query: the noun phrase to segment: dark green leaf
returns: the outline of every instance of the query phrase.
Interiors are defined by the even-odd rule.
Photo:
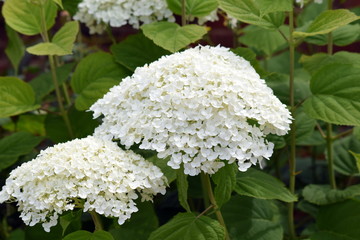
[[[65,214],[62,216],[61,216],[59,221],[63,231],[62,235],[65,236],[70,233],[73,232],[77,231],[81,229],[81,223],[82,209],[79,209],[75,211],[70,211],[70,212]]]
[[[132,214],[130,220],[126,221],[123,225],[110,230],[110,232],[113,236],[115,240],[125,240],[148,239],[151,232],[152,232],[158,228],[158,220],[152,204],[149,202],[137,202],[137,206],[139,210],[138,212]]]
[[[231,195],[234,190],[236,183],[236,174],[238,171],[236,164],[226,164],[225,166],[220,169],[211,177],[216,185],[214,192],[215,197],[218,207],[220,207],[230,199]]]
[[[307,56],[305,55],[301,56],[300,61],[303,65],[305,69],[311,73],[313,75],[320,69],[326,65],[333,64],[331,63],[348,64],[360,64],[360,53],[356,53],[341,51],[339,52],[338,52],[333,55],[329,55],[325,53],[318,53],[311,56]]]
[[[256,58],[256,55],[251,49],[247,48],[239,47],[235,49],[232,49],[232,53],[233,52],[237,55],[244,58],[245,59],[250,62],[250,63],[255,69],[258,74],[262,77],[266,75],[267,75],[267,73],[260,65]]]
[[[357,227],[357,225],[360,220],[360,202],[357,200],[347,200],[347,201],[339,203],[323,206],[320,208],[319,213],[317,217],[317,228],[320,230],[311,236],[311,240],[358,240],[360,235],[360,228]]]
[[[112,79],[114,84],[116,80],[119,84],[122,79],[131,73],[124,67],[120,65],[115,62],[113,56],[107,53],[103,52],[100,52],[89,55],[81,60],[81,61],[77,66],[71,80],[71,84],[73,89],[79,95],[75,102],[76,106],[81,108],[78,110],[86,110],[84,103],[85,100],[86,105],[90,105],[95,102],[94,96],[103,97],[98,95],[94,92],[90,90],[90,98],[88,98],[89,92],[84,95],[83,91],[87,91],[92,88],[90,85],[95,83],[95,85],[99,84],[102,85],[102,79],[105,82],[101,89],[101,93],[105,93],[107,89],[103,87],[110,87],[108,79]],[[78,103],[79,100],[82,103]]]
[[[316,120],[312,118],[311,118],[304,112],[302,108],[298,108],[296,112],[295,122],[296,128],[295,126],[296,132],[296,142],[301,144],[306,145],[306,141],[311,137],[312,137],[315,129],[316,124]]]
[[[286,202],[292,202],[297,201],[297,197],[295,195],[291,194],[289,190],[285,187],[284,183],[283,183],[274,177],[264,172],[257,170],[253,168],[249,168],[246,172],[238,172],[235,190],[238,194],[257,198],[262,199],[277,199]]]
[[[61,240],[62,238],[62,229],[59,223],[56,226],[52,227],[50,232],[45,232],[42,226],[43,225],[39,223],[32,227],[27,226],[25,229],[25,239],[28,240]]]
[[[17,33],[11,28],[7,25],[6,26],[6,32],[8,40],[7,46],[5,50],[5,52],[7,56],[11,62],[13,67],[16,73],[18,71],[19,65],[25,53],[25,47],[21,39]]]
[[[21,228],[20,230],[19,228],[11,232],[9,237],[5,240],[25,240],[25,233]]]
[[[281,34],[277,30],[272,30],[264,29],[254,25],[250,25],[243,28],[244,34],[239,39],[240,42],[265,54],[267,56],[271,56],[275,52],[279,50],[283,49],[287,47],[287,42]],[[288,26],[282,25],[279,29],[283,32],[287,34],[289,31]]]
[[[358,65],[346,64],[331,64],[320,69],[312,78],[310,83],[310,87],[313,94],[310,98],[305,101],[304,106],[304,110],[310,117],[334,124],[349,125],[360,125],[360,118],[359,114],[360,110],[360,81],[358,81],[358,77],[360,74],[360,68]]]
[[[17,78],[13,77],[0,77],[0,118],[16,115],[37,109],[40,106],[35,104],[35,95],[33,90],[30,85],[23,81]]]
[[[350,136],[343,138],[334,142],[333,147],[334,145],[334,167],[336,171],[342,174],[350,176],[355,175],[359,175],[359,172],[357,167],[356,162],[352,155],[350,154],[349,150],[355,152],[360,152],[360,141],[358,140],[353,136]]]
[[[355,185],[348,187],[347,188],[343,190],[335,189],[331,189],[329,185],[318,185],[310,184],[312,185],[308,185],[304,188],[302,193],[305,200],[311,203],[318,205],[325,205],[343,201],[347,199],[355,197],[360,195],[360,185]]]
[[[93,119],[91,112],[86,112],[78,111],[72,107],[68,113],[68,116],[72,127],[73,133],[75,138],[82,138],[92,134],[95,128],[99,125],[98,121]],[[62,117],[57,115],[48,114],[45,120],[45,124],[46,134],[51,140],[57,143],[60,142],[65,142],[71,139],[64,121]]]
[[[267,200],[258,199],[242,196],[233,196],[230,201],[225,204],[221,210],[225,220],[230,236],[232,240],[283,240],[283,230],[280,221],[280,212],[275,202]]]
[[[218,5],[217,0],[205,0],[207,1],[201,0],[185,0],[186,14],[187,15],[189,15],[197,17],[203,17],[208,15],[213,11],[217,9]],[[168,6],[170,10],[176,14],[181,15],[182,9],[182,0],[166,0]]]
[[[16,123],[12,122],[7,123],[2,126],[5,129],[13,132],[18,131],[23,131],[28,132],[35,135],[45,136],[45,132],[44,121],[46,117],[46,115],[20,115]]]
[[[175,52],[187,46],[191,43],[193,43],[201,39],[207,32],[206,28],[196,25],[191,25],[181,26],[175,23],[167,22],[155,22],[150,24],[146,24],[141,27],[145,36],[154,41],[154,43],[171,52]]]
[[[178,198],[181,205],[187,212],[191,212],[190,207],[187,200],[188,196],[188,185],[187,176],[184,172],[184,170],[182,166],[181,168],[176,171],[177,175],[176,182],[178,193]]]
[[[30,153],[43,139],[42,137],[38,137],[31,134],[27,132],[19,132],[11,135],[7,137],[2,138],[0,141],[0,170],[10,166],[16,162],[20,156]]]
[[[37,102],[40,103],[42,99],[55,89],[51,74],[50,72],[47,72],[40,75],[33,79],[29,82],[30,85],[33,89],[35,91]],[[70,74],[74,67],[75,63],[68,63],[56,69],[58,83],[61,85],[62,84],[68,79]]]
[[[204,216],[197,217],[191,213],[178,213],[174,218],[164,225],[159,228],[151,234],[149,240],[205,240],[223,240],[225,235],[224,229],[219,223],[219,222],[208,217]]]
[[[96,231],[93,233],[86,231],[82,230],[78,230],[80,231],[77,231],[67,235],[63,240],[114,240],[114,239],[110,233],[105,231]]]
[[[9,0],[4,3],[2,10],[2,14],[4,17],[7,24],[16,31],[26,35],[34,35],[38,34],[42,32],[41,17],[41,4],[34,4],[29,1],[21,0]],[[50,29],[54,25],[57,12],[57,8],[56,4],[52,1],[42,1],[44,2],[42,6],[44,9],[47,29]]]
[[[111,51],[116,61],[129,69],[129,70],[134,71],[137,67],[141,67],[146,64],[150,63],[160,58],[161,56],[170,54],[170,52],[162,48],[157,45],[150,39],[145,37],[142,33],[137,33],[139,34],[129,36],[129,37],[117,44],[111,46]]]
[[[62,3],[65,10],[69,12],[71,16],[74,16],[78,10],[78,4],[83,0],[62,0]]]

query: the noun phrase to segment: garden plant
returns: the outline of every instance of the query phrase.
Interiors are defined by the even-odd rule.
[[[360,240],[360,18],[360,2],[355,0],[49,0],[6,0],[1,2],[0,37],[0,184],[0,240],[251,240]]]

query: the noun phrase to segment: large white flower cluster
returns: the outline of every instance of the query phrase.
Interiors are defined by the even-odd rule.
[[[160,158],[171,156],[168,165],[177,170],[183,163],[185,173],[189,175],[196,175],[202,171],[206,173],[213,174],[220,168],[224,166],[224,159],[230,163],[237,161],[240,171],[245,171],[251,166],[264,158],[268,159],[272,155],[273,145],[264,138],[270,133],[285,135],[289,129],[291,116],[285,105],[274,96],[272,91],[259,76],[249,62],[231,52],[228,48],[206,46],[193,48],[182,52],[163,57],[157,61],[136,69],[133,75],[124,79],[119,85],[112,88],[103,98],[98,100],[90,109],[96,118],[103,115],[103,122],[95,131],[95,136],[107,139],[118,138],[127,148],[136,143],[140,143],[139,148],[156,150]]]
[[[75,208],[77,202],[82,201],[84,211],[94,211],[102,215],[118,218],[119,225],[123,223],[134,212],[138,210],[134,201],[138,197],[137,192],[141,195],[143,200],[151,200],[156,193],[165,193],[166,179],[160,169],[133,152],[120,149],[115,143],[98,139],[90,136],[83,139],[77,139],[50,147],[43,151],[33,160],[24,164],[12,171],[5,185],[0,193],[0,202],[11,201],[17,201],[22,219],[26,224],[32,226],[39,222],[43,222],[43,226],[46,231],[57,224],[58,215],[64,212]]]
[[[129,24],[135,28],[139,28],[140,24],[144,23],[145,24],[165,19],[169,21],[173,21],[175,20],[172,13],[167,6],[166,0],[83,0],[78,6],[78,12],[74,15],[74,19],[84,23],[89,27],[91,34],[96,33],[101,33],[105,30],[107,23],[112,27],[120,27]]]

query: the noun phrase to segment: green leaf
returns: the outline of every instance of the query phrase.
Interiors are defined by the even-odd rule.
[[[168,166],[167,163],[169,159],[167,158],[159,158],[155,155],[151,157],[146,159],[147,160],[151,162],[161,169],[168,181],[168,185],[169,184],[175,180],[177,175],[176,170]]]
[[[40,43],[35,45],[28,48],[27,49],[28,52],[35,55],[56,55],[60,56],[72,54],[72,51],[75,40],[79,30],[79,25],[77,21],[70,21],[65,24],[54,36],[50,43]]]
[[[295,122],[296,128],[295,126],[296,132],[296,140],[297,144],[307,145],[306,144],[307,140],[311,137],[313,136],[314,130],[316,126],[316,120],[312,118],[309,117],[303,110],[303,108],[298,108],[295,115]]]
[[[83,1],[81,0],[62,0],[62,2],[64,9],[65,10],[69,12],[71,16],[74,16],[78,10],[78,4]]]
[[[332,34],[333,44],[339,46],[345,46],[357,41],[358,38],[360,34],[360,24],[355,24],[353,25],[349,24],[351,25],[347,25],[340,27],[332,32]],[[315,35],[317,36],[313,36],[305,38],[305,41],[312,44],[323,46],[327,44],[328,40],[328,36],[326,35]]]
[[[238,20],[246,23],[255,25],[263,28],[270,29],[276,29],[283,24],[285,17],[284,13],[281,11],[286,11],[282,9],[290,10],[292,6],[288,0],[274,0],[276,1],[264,0],[259,1],[251,0],[218,0],[220,8],[230,15]]]
[[[185,0],[186,13],[187,17],[189,15],[197,17],[203,17],[208,15],[213,11],[217,9],[218,5],[217,0]],[[169,9],[176,14],[181,15],[182,11],[182,0],[166,0]]]
[[[336,10],[327,10],[323,12],[318,16],[316,18],[309,26],[307,30],[304,32],[298,32],[296,31],[293,33],[294,37],[303,37],[312,36],[320,34],[326,34],[342,26],[344,26],[356,20],[360,19],[360,17],[358,16],[346,9],[338,9]]]
[[[250,25],[243,28],[244,34],[239,39],[239,41],[247,46],[255,49],[260,52],[264,53],[267,56],[271,56],[275,52],[282,49],[286,48],[287,44],[286,40],[284,39],[278,31],[265,29],[259,27],[254,25]],[[288,32],[288,27],[284,25],[279,28],[284,32]]]
[[[136,206],[140,210],[132,214],[130,220],[128,220],[122,225],[108,231],[113,235],[114,239],[118,240],[119,239],[127,239],[131,240],[142,239],[148,239],[151,232],[152,232],[158,228],[158,220],[152,203],[148,202],[143,202],[137,201]]]
[[[35,93],[36,97],[36,101],[37,103],[41,103],[42,99],[50,93],[55,89],[53,81],[51,72],[46,72],[32,79],[29,83],[30,85],[33,89]],[[69,64],[65,64],[62,66],[57,68],[56,71],[57,78],[59,85],[62,85],[69,77],[75,65],[75,63],[67,63]]]
[[[154,22],[154,23],[142,25],[141,28],[145,36],[154,41],[154,43],[171,52],[175,52],[187,46],[191,43],[193,43],[201,39],[207,32],[206,28],[196,25],[190,24],[192,25],[181,26],[175,23],[167,22]]]
[[[187,212],[191,212],[190,207],[187,200],[188,196],[188,185],[187,176],[184,172],[183,165],[181,168],[176,171],[177,176],[176,181],[177,188],[178,192],[178,199],[180,204]]]
[[[45,120],[46,115],[20,115],[16,123],[12,122],[7,123],[2,126],[5,129],[13,132],[18,131],[23,131],[28,132],[35,135],[45,136],[44,120]]]
[[[330,205],[322,206],[319,211],[316,221],[317,227],[320,230],[311,236],[311,240],[355,240],[359,239],[360,233],[360,228],[357,227],[357,224],[360,220],[360,202],[357,200],[347,200],[347,201]]]
[[[179,213],[172,219],[170,221],[159,228],[151,234],[149,240],[205,240],[223,240],[225,236],[225,232],[223,227],[217,221],[205,216],[198,217],[191,213]]]
[[[75,107],[79,110],[85,110],[89,109],[91,105],[101,98],[107,93],[110,88],[120,83],[116,80],[112,78],[99,78],[92,82],[82,90],[81,95],[78,96],[75,103]]]
[[[297,201],[297,197],[289,192],[284,183],[272,176],[259,170],[253,168],[249,168],[246,172],[239,172],[237,175],[237,179],[236,183],[235,190],[238,194],[252,197],[262,199],[277,199],[286,202],[292,202]]]
[[[359,172],[360,172],[360,154],[359,153],[355,153],[351,151],[349,151],[353,156],[355,158],[356,164],[357,167]]]
[[[5,52],[11,63],[16,73],[18,71],[19,65],[25,53],[25,48],[23,43],[21,39],[17,33],[11,28],[7,25],[6,26],[6,32],[8,40],[7,46],[5,50]]]
[[[92,118],[92,114],[89,112],[78,111],[74,108],[70,108],[68,112],[68,116],[72,127],[74,138],[82,138],[93,134],[95,128],[99,125],[98,121]],[[68,131],[65,122],[61,116],[52,114],[48,114],[45,120],[45,124],[46,134],[52,141],[57,143],[60,142],[65,142],[72,139],[71,138],[68,133]]]
[[[296,18],[297,26],[301,26],[301,27],[311,22],[319,15],[324,11],[327,10],[327,2],[325,1],[324,0],[321,4],[313,2],[310,2],[307,4],[305,6],[300,12]]]
[[[20,230],[19,228],[11,232],[9,237],[5,240],[25,240],[25,233],[21,228]]]
[[[347,199],[355,197],[360,195],[360,185],[355,185],[348,187],[347,188],[343,190],[335,189],[331,189],[329,185],[317,185],[311,184],[306,186],[303,190],[302,194],[305,200],[311,203],[318,205],[325,205],[343,201]]]
[[[69,234],[62,239],[65,240],[114,240],[114,239],[110,233],[105,231],[99,230],[101,231],[96,231],[93,233],[87,231],[81,230],[74,232]]]
[[[138,67],[142,67],[144,65],[152,62],[159,59],[162,56],[171,54],[170,52],[162,48],[157,45],[150,39],[145,37],[142,33],[137,33],[139,34],[129,36],[129,37],[117,44],[111,46],[111,51],[116,61],[130,70],[133,71]]]
[[[4,3],[2,10],[2,14],[4,17],[7,25],[8,25],[16,31],[23,34],[28,35],[34,35],[38,34],[42,32],[41,21],[41,9],[43,6],[45,12],[46,26],[47,30],[51,28],[54,25],[57,12],[57,8],[56,4],[52,1],[44,1],[43,5],[31,3],[30,1],[20,0],[9,0]]]
[[[25,155],[31,152],[43,139],[42,137],[38,137],[31,134],[27,132],[18,132],[6,137],[2,138],[0,141],[0,170],[4,169],[10,166],[16,162],[20,156]]]
[[[360,119],[359,115],[360,109],[360,81],[357,80],[360,73],[360,68],[358,65],[346,64],[330,64],[322,68],[311,78],[310,87],[313,94],[311,97],[304,102],[304,110],[310,117],[330,123],[344,125],[360,125]]]
[[[211,177],[216,185],[214,191],[215,198],[218,206],[219,208],[231,198],[231,195],[234,190],[236,183],[236,174],[238,171],[236,164],[226,164],[226,165],[213,175]]]
[[[360,64],[360,54],[358,53],[349,52],[343,51],[339,51],[341,52],[338,52],[333,55],[329,55],[325,53],[318,53],[311,56],[307,56],[305,55],[301,56],[300,60],[299,61],[303,64],[304,68],[308,71],[313,75],[320,69],[326,65],[328,65],[332,63],[347,64]]]
[[[81,229],[81,221],[82,211],[81,209],[77,209],[79,210],[71,211],[61,216],[60,217],[59,221],[61,226],[63,230],[62,235],[64,236],[72,232],[73,232],[77,231]]]
[[[279,240],[283,239],[283,230],[280,221],[280,211],[274,201],[264,200],[241,196],[233,196],[231,200],[224,205],[221,210],[225,220],[230,236],[232,240]]]
[[[358,140],[353,136],[349,136],[335,141],[333,145],[334,149],[334,167],[336,171],[340,173],[348,176],[359,175],[359,170],[358,170],[356,162],[352,155],[350,154],[349,150],[355,152],[360,152],[360,141]]]
[[[50,232],[45,232],[43,228],[41,223],[39,223],[34,226],[30,227],[28,225],[25,229],[25,239],[28,240],[37,240],[41,239],[48,240],[46,239],[57,240],[61,240],[62,238],[62,229],[59,223],[56,226],[52,227]]]
[[[62,4],[62,0],[52,0],[60,7],[62,8],[60,9],[64,9]]]
[[[107,53],[103,52],[99,52],[89,55],[82,59],[76,68],[71,80],[71,85],[73,89],[78,95],[77,99],[75,101],[75,105],[78,110],[85,110],[93,104],[97,99],[102,97],[104,93],[106,93],[110,87],[118,84],[122,79],[131,73],[124,67],[120,65],[115,62],[113,56]],[[96,89],[97,86],[100,89]]]
[[[245,59],[250,62],[250,63],[255,69],[258,74],[262,77],[263,77],[268,74],[267,73],[260,65],[256,58],[256,55],[251,49],[247,48],[239,47],[235,49],[231,49],[231,51],[235,53],[237,55]]]
[[[17,78],[13,77],[0,77],[0,118],[17,115],[26,112],[34,110],[40,107],[35,104],[35,94],[33,90],[30,85],[23,81]]]

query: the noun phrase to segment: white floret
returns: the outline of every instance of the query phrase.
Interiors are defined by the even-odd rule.
[[[7,201],[17,201],[21,217],[25,224],[32,226],[39,222],[43,222],[44,231],[50,231],[50,227],[55,226],[59,215],[68,210],[72,210],[76,207],[82,207],[84,211],[94,211],[104,216],[117,218],[120,225],[138,210],[134,201],[138,197],[137,193],[141,194],[142,200],[152,200],[152,197],[158,193],[164,194],[167,181],[160,169],[155,166],[130,150],[124,151],[113,142],[89,136],[83,139],[77,139],[50,147],[42,151],[34,160],[25,163],[11,172],[0,194],[0,203]],[[77,200],[83,201],[84,206],[77,206]]]
[[[291,121],[290,113],[256,72],[249,62],[233,53],[228,48],[204,46],[190,49],[164,57],[148,65],[136,69],[133,75],[124,79],[119,85],[112,88],[103,98],[99,100],[89,109],[94,112],[94,117],[103,116],[103,122],[95,131],[96,136],[107,139],[120,139],[121,143],[127,147],[140,143],[140,148],[155,150],[161,158],[171,156],[168,165],[175,169],[179,168],[183,163],[185,174],[196,175],[202,171],[206,173],[213,174],[220,168],[224,166],[224,162],[237,162],[240,171],[246,171],[250,166],[270,157],[273,150],[273,144],[268,142],[265,138],[269,133],[283,135],[288,132]]]

